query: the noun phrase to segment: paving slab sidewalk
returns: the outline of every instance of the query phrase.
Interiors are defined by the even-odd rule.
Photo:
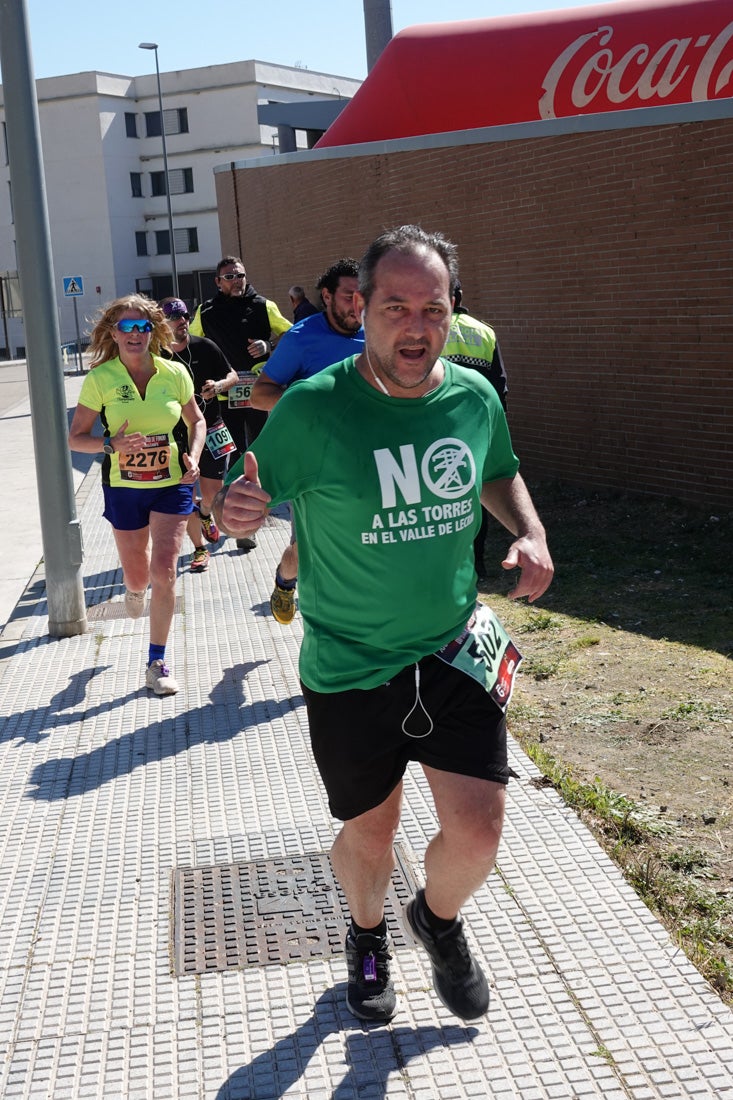
[[[643,905],[602,850],[514,743],[508,817],[497,870],[464,911],[471,939],[491,978],[492,1002],[488,1017],[467,1027],[435,999],[426,956],[408,941],[396,944],[394,965],[400,1012],[389,1026],[361,1025],[344,1007],[345,966],[339,949],[310,957],[178,974],[174,889],[183,868],[194,876],[231,867],[281,868],[285,883],[254,898],[262,910],[276,910],[304,853],[322,859],[336,832],[311,758],[297,668],[301,621],[283,629],[268,614],[273,571],[290,531],[285,517],[271,516],[254,552],[243,556],[229,539],[218,544],[207,573],[191,575],[183,557],[169,659],[183,690],[174,698],[154,698],[142,687],[148,617],[133,622],[123,615],[121,580],[109,527],[101,517],[99,463],[94,463],[76,498],[84,535],[89,632],[79,638],[48,638],[42,569],[31,579],[0,678],[0,1090],[3,1099],[206,1100],[345,1100],[491,1098],[502,1100],[733,1099],[733,1016]],[[419,882],[422,856],[436,825],[429,790],[418,770],[409,770],[399,845],[405,867]],[[196,928],[221,949],[220,906],[210,905]]]

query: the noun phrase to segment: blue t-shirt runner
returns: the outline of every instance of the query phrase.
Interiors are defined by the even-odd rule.
[[[339,362],[351,355],[358,354],[364,349],[364,333],[362,327],[351,335],[340,334],[330,326],[325,313],[317,313],[297,323],[283,335],[263,370],[263,374],[278,385],[286,387],[301,379],[313,376],[332,363]]]

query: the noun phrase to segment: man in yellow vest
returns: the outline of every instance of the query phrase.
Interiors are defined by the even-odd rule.
[[[506,372],[494,330],[483,322],[471,316],[462,304],[462,286],[457,280],[450,331],[443,353],[444,357],[460,365],[477,370],[492,384],[498,395],[505,411],[507,407],[507,395],[508,389]],[[474,542],[474,560],[476,572],[479,577],[485,576],[484,550],[488,526],[488,512],[482,508],[481,528]]]

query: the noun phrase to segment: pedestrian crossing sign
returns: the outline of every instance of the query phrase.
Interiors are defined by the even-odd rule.
[[[84,292],[83,287],[83,278],[79,276],[71,276],[67,277],[63,277],[63,281],[64,295],[68,297],[83,296]]]

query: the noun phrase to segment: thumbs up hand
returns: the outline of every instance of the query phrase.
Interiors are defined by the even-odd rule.
[[[215,498],[212,510],[218,525],[224,533],[236,538],[251,536],[258,530],[266,517],[271,496],[262,489],[258,474],[257,460],[254,454],[248,451],[244,456],[244,474],[219,491]]]

